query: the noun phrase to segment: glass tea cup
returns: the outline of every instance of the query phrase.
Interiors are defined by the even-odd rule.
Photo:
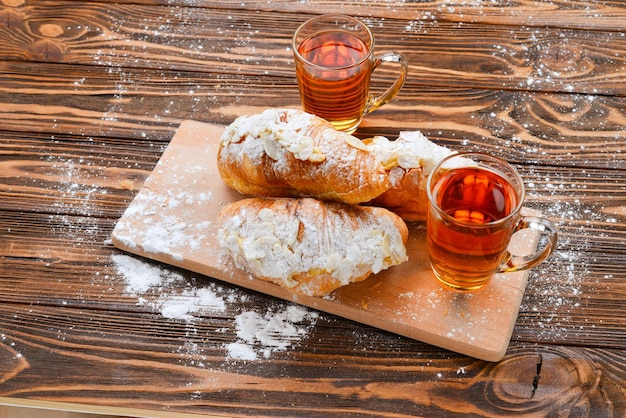
[[[546,218],[522,215],[521,211],[525,196],[523,180],[514,168],[501,158],[481,153],[461,153],[452,155],[439,162],[431,172],[427,181],[428,208],[427,225],[427,245],[433,274],[444,287],[462,291],[472,291],[480,289],[487,285],[495,274],[529,269],[543,262],[555,249],[558,235],[556,226]],[[537,230],[547,238],[547,244],[539,248],[531,255],[521,256],[511,254],[507,249],[513,233],[526,228]]]
[[[408,63],[403,55],[393,52],[374,55],[374,38],[368,27],[360,21],[352,17],[338,14],[330,14],[315,17],[302,24],[295,32],[292,43],[300,96],[304,111],[314,114],[331,122],[336,129],[350,133],[355,131],[365,115],[384,105],[401,90],[408,72]],[[400,63],[400,73],[392,85],[380,95],[370,94],[370,78],[373,71],[383,63]]]

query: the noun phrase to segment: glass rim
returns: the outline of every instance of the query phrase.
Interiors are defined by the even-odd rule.
[[[481,152],[469,151],[471,152],[460,152],[452,154],[442,159],[436,164],[428,175],[426,187],[429,208],[434,208],[440,216],[448,222],[467,227],[478,229],[489,228],[503,224],[508,222],[519,215],[525,199],[525,186],[522,177],[514,167],[507,161],[503,158],[485,153]],[[448,214],[437,203],[435,197],[431,191],[434,179],[434,174],[447,162],[456,158],[467,158],[471,159],[471,156],[476,156],[485,159],[489,159],[498,163],[508,168],[510,173],[500,173],[505,175],[505,180],[512,183],[508,177],[512,174],[515,180],[519,185],[519,193],[517,187],[514,187],[518,198],[516,205],[509,214],[502,218],[487,223],[479,224],[461,221]],[[475,161],[478,165],[481,161]]]
[[[334,14],[324,14],[313,17],[302,23],[296,30],[292,38],[292,49],[294,54],[297,59],[305,63],[309,66],[326,71],[340,71],[351,68],[358,67],[370,59],[373,53],[375,42],[373,34],[367,25],[357,18],[343,14],[338,13]],[[318,20],[325,19],[334,17],[340,19],[349,20],[364,28],[369,38],[369,43],[364,41],[361,37],[358,38],[365,42],[369,49],[367,54],[359,61],[353,64],[339,67],[327,67],[313,63],[303,57],[299,51],[299,45],[296,45],[296,38],[304,27],[309,24]]]

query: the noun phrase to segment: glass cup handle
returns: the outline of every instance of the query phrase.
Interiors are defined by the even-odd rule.
[[[401,89],[407,77],[408,71],[408,62],[403,55],[393,52],[386,52],[374,57],[374,61],[372,69],[372,72],[379,66],[385,63],[397,63],[401,66],[399,75],[395,82],[384,92],[378,96],[370,95],[364,114],[370,113],[390,101]]]
[[[535,251],[532,255],[523,256],[513,255],[507,251],[507,256],[500,268],[500,272],[511,272],[529,269],[536,266],[541,263],[549,257],[557,246],[558,236],[558,232],[556,226],[550,221],[544,218],[531,216],[524,216],[517,225],[514,232],[527,228],[536,230],[547,237],[547,244],[540,250]]]

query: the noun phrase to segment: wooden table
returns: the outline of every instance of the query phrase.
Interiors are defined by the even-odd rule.
[[[126,0],[122,1],[0,0],[0,403],[139,416],[215,415],[354,416],[624,416],[626,412],[626,250],[626,33],[626,4],[619,1],[444,1],[284,1]],[[497,363],[485,362],[320,312],[309,311],[298,321],[283,320],[278,342],[262,339],[250,345],[237,321],[245,312],[263,323],[270,314],[285,319],[293,304],[148,260],[138,260],[132,271],[124,254],[110,243],[112,229],[158,161],[182,120],[227,124],[237,116],[271,107],[299,107],[290,40],[298,25],[314,14],[337,11],[360,17],[374,30],[378,49],[402,52],[410,61],[410,75],[399,97],[367,118],[356,135],[395,137],[400,130],[419,130],[438,143],[459,150],[479,150],[503,156],[520,170],[528,186],[528,206],[541,211],[560,226],[560,245],[549,261],[532,271],[506,358]],[[384,87],[393,74],[380,71],[374,85]]]

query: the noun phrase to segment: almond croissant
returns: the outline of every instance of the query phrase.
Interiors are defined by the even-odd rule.
[[[291,197],[305,196],[354,204],[366,202],[380,195],[389,187],[388,175],[376,157],[370,153],[360,140],[353,136],[336,130],[330,123],[318,117],[301,111],[289,109],[269,109],[259,114],[239,117],[227,127],[221,138],[217,161],[219,173],[226,184],[243,194],[258,196]]]
[[[334,202],[326,202],[311,198],[247,198],[227,205],[221,211],[218,217],[220,224],[218,239],[220,245],[233,259],[237,267],[245,269],[257,278],[275,283],[297,294],[312,296],[322,296],[343,285],[365,279],[371,274],[408,260],[405,246],[408,236],[408,228],[401,218],[384,208],[355,206]]]

